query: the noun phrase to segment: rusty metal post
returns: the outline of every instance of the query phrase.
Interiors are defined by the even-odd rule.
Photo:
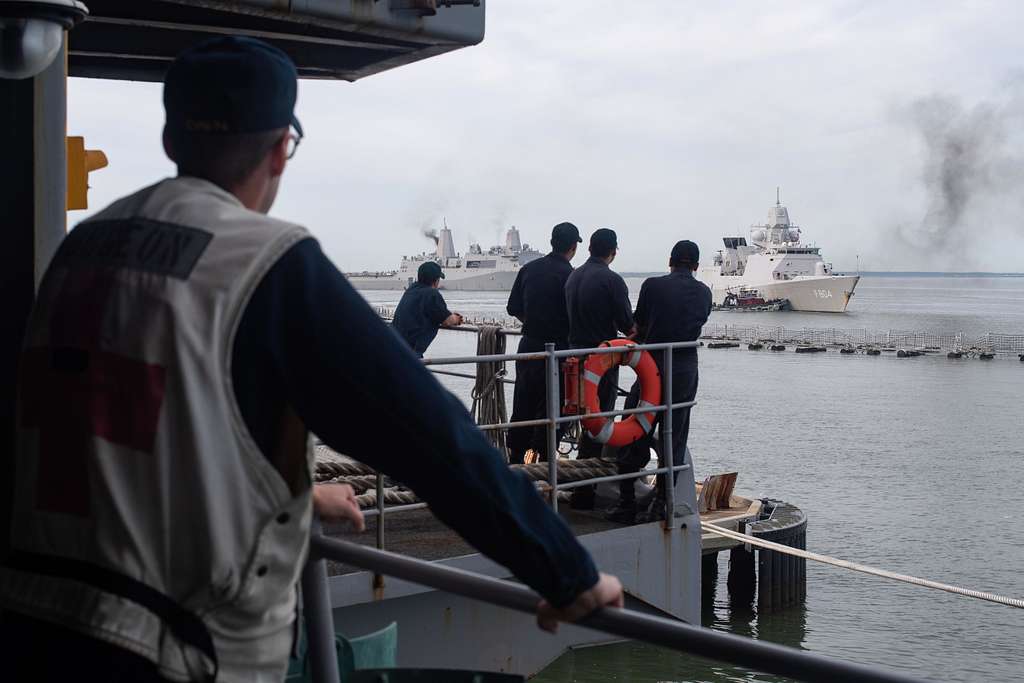
[[[673,527],[675,514],[675,474],[671,469],[674,465],[673,432],[672,420],[673,412],[673,349],[667,347],[664,351],[662,375],[663,402],[667,409],[662,415],[662,420],[660,429],[662,440],[660,467],[669,468],[669,472],[664,475],[664,496],[665,512],[664,529],[669,530]]]
[[[385,549],[384,528],[384,475],[378,472],[376,476],[376,505],[377,509],[376,534],[376,540],[377,548],[382,550]]]
[[[384,483],[384,475],[378,471],[376,478],[376,506],[377,510],[376,529],[376,545],[378,549],[385,550],[385,538]],[[384,576],[376,572],[373,576],[373,587],[376,594],[384,589]]]
[[[555,354],[555,343],[545,343],[545,350],[547,410],[546,412],[548,421],[547,428],[548,474],[552,510],[557,512],[558,506],[557,495],[558,491],[557,482],[557,466],[558,462],[557,435],[558,426],[556,421],[560,414],[559,397],[559,386],[558,359]]]

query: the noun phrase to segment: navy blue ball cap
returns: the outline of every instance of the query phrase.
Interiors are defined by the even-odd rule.
[[[606,228],[601,228],[594,231],[591,236],[590,241],[590,247],[593,248],[605,249],[610,248],[617,249],[617,236],[614,230]]]
[[[580,243],[582,240],[577,226],[569,222],[562,222],[552,228],[551,242],[576,243]]]
[[[671,252],[670,259],[674,262],[683,262],[693,264],[699,263],[699,248],[695,243],[689,240],[681,240],[674,245]]]
[[[442,270],[441,266],[437,263],[433,261],[427,261],[419,266],[417,273],[418,279],[422,280],[427,279],[432,282],[438,279],[444,279],[445,275]]]
[[[224,134],[257,133],[294,126],[301,137],[303,129],[294,114],[297,91],[297,70],[291,59],[281,50],[262,41],[246,37],[229,36],[210,39],[185,50],[174,60],[165,77],[164,98],[167,126],[171,131],[184,133]]]

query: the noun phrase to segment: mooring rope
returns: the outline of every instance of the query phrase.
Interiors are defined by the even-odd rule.
[[[351,485],[357,494],[361,494],[368,490],[376,489],[377,475],[373,474],[363,474],[365,475],[345,476],[340,476],[329,478],[316,478],[317,483],[342,483]]]
[[[506,402],[503,379],[506,373],[504,361],[477,363],[476,382],[471,392],[472,402],[471,412],[477,424],[502,424],[507,422]],[[477,350],[477,355],[500,355],[505,353],[506,339],[499,326],[485,325],[479,328]],[[487,438],[507,458],[505,430],[498,429],[486,431]]]
[[[391,505],[408,505],[422,502],[412,490],[395,487],[384,488],[384,503]],[[356,496],[356,501],[362,509],[377,507],[377,492],[375,488],[371,488]],[[546,481],[537,480],[535,484],[542,495],[549,496],[550,488]],[[569,499],[570,491],[559,491],[559,499]],[[343,478],[335,483],[348,483]]]
[[[360,462],[349,460],[342,460],[340,456],[320,445],[317,450],[315,481],[319,483],[337,482],[350,483],[358,490],[375,486],[375,470]],[[557,463],[558,482],[569,482],[618,474],[615,462],[599,458],[580,460],[575,460],[560,458]],[[549,472],[547,463],[509,465],[511,469],[521,471],[534,481],[548,480]]]
[[[376,475],[375,471],[368,466],[358,462],[328,461],[317,460],[316,466],[315,481],[320,483],[342,478],[358,477],[368,475]]]
[[[376,486],[377,474],[371,467],[343,456],[324,445],[317,445],[316,450],[316,468],[314,480],[318,483],[342,483],[351,485],[357,494],[356,499],[361,508],[371,508],[377,506],[377,495]],[[559,459],[557,463],[557,479],[559,484],[617,474],[617,467],[614,462],[596,458],[585,460]],[[511,469],[523,472],[543,493],[548,488],[547,481],[549,474],[548,463],[510,465]],[[389,483],[384,490],[384,503],[394,505],[405,505],[421,502],[414,492],[400,485]]]
[[[389,504],[400,505],[411,504],[420,502],[415,493],[409,490],[400,490],[393,487],[384,489],[384,501]],[[377,493],[376,489],[369,489],[363,494],[356,496],[356,500],[361,508],[371,508],[377,506]]]
[[[711,523],[702,521],[701,525],[704,530],[721,536],[785,554],[880,577],[982,600],[1017,608],[1024,609],[1024,599],[1011,598],[994,594],[898,573],[799,549],[762,539],[746,534],[721,527]]]

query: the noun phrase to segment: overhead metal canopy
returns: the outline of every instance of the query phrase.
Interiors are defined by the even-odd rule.
[[[183,49],[213,35],[233,34],[257,37],[277,45],[292,57],[302,78],[353,80],[481,42],[484,36],[486,0],[86,0],[90,13],[86,21],[69,33],[69,74],[81,77],[159,81],[173,57]]]

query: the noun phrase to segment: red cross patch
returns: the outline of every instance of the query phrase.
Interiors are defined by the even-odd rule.
[[[38,429],[39,435],[36,507],[40,510],[85,516],[90,514],[89,483],[89,460],[94,457],[96,437],[144,454],[152,452],[165,391],[166,372],[164,367],[97,349],[102,320],[113,282],[110,273],[78,272],[68,277],[57,300],[51,322],[51,345],[28,349],[21,356],[21,421],[23,427]]]

